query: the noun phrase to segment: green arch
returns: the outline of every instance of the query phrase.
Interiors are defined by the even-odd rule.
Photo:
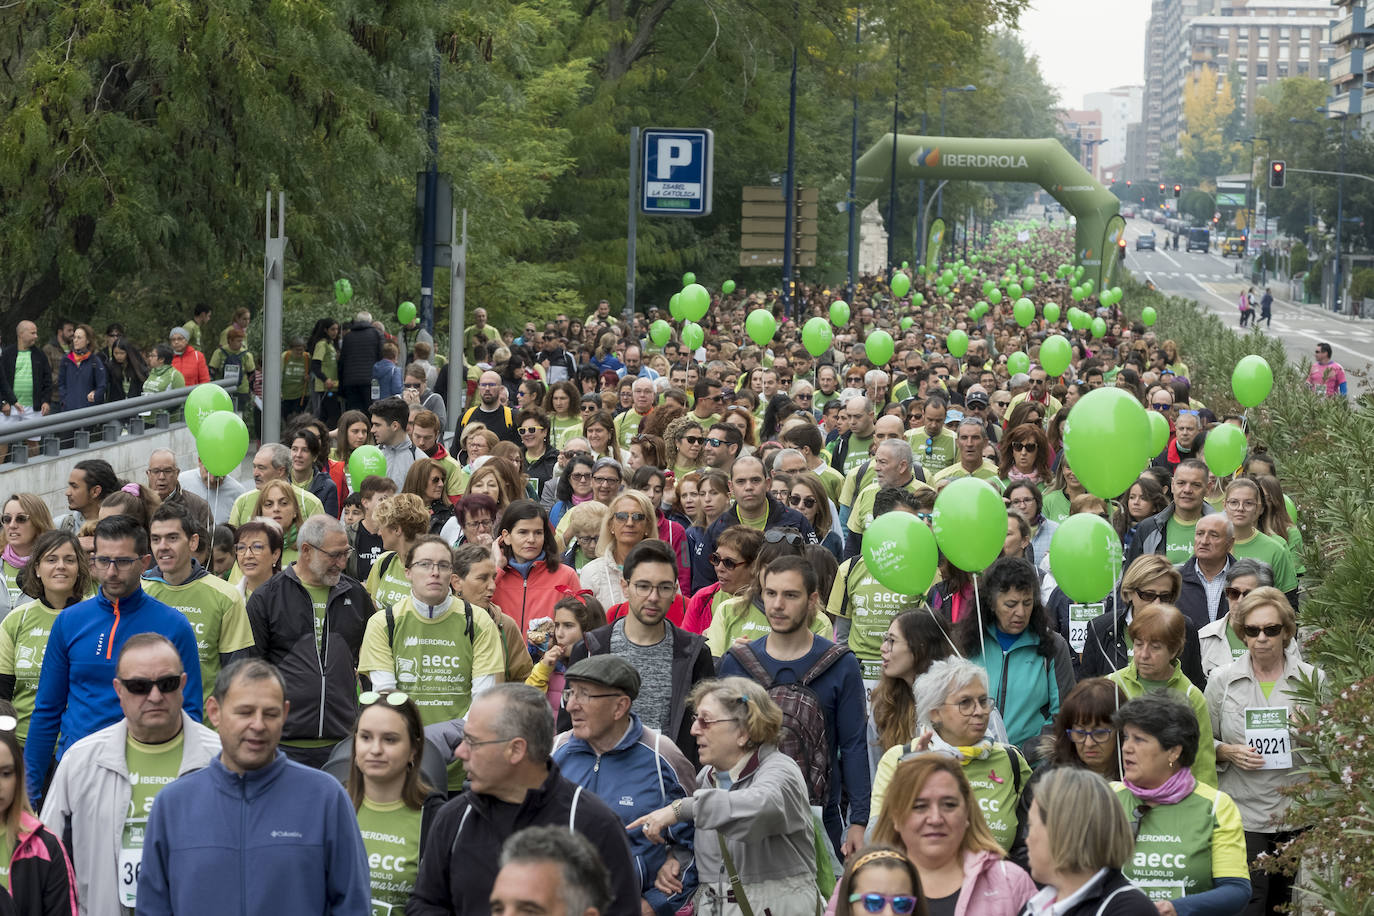
[[[1056,139],[1008,139],[897,135],[897,179],[901,181],[954,179],[959,180],[1028,182],[1038,184],[1076,218],[1075,258],[1097,282],[1098,290],[1109,284],[1116,264],[1117,242],[1124,230],[1124,221],[1118,217],[1119,200],[1090,175]],[[885,134],[860,158],[857,171],[857,206],[863,207],[889,190],[892,179],[894,134]]]

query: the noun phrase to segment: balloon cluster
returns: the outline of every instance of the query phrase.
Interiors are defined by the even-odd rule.
[[[225,389],[216,384],[204,383],[194,387],[186,399],[184,409],[187,426],[195,439],[198,458],[212,476],[226,476],[236,469],[246,456],[249,442],[248,430],[243,420],[234,411],[232,400]]]

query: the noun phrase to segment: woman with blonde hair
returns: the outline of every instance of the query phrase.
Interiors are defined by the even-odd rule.
[[[580,573],[591,562],[600,556],[600,535],[604,522],[610,514],[610,508],[599,501],[592,500],[575,506],[564,515],[558,527],[563,541],[567,545],[561,561]]]
[[[619,462],[623,460],[617,439],[614,420],[611,414],[603,409],[584,418],[582,426],[582,435],[588,442],[594,455],[598,458],[610,457]]]
[[[1133,615],[1156,601],[1175,606],[1179,600],[1182,583],[1181,575],[1165,555],[1159,554],[1143,554],[1135,559],[1126,570],[1121,580],[1119,592],[1106,598],[1106,611],[1088,623],[1079,669],[1079,678],[1105,677],[1126,666],[1130,659],[1128,636],[1128,612]],[[1185,615],[1185,643],[1179,660],[1183,672],[1194,684],[1201,685],[1207,683],[1203,677],[1197,629]]]
[[[283,550],[281,559],[283,567],[290,565],[298,558],[297,535],[301,521],[299,505],[294,487],[282,478],[264,484],[250,514],[250,518],[265,518],[273,520],[282,532]]]
[[[592,590],[593,594],[608,611],[626,600],[621,584],[623,563],[630,550],[637,544],[656,535],[656,515],[652,503],[641,490],[625,490],[611,500],[600,531],[598,546],[600,555],[584,567],[579,574],[583,586]]]
[[[372,565],[364,585],[379,609],[393,606],[411,594],[412,585],[406,574],[405,559],[417,539],[429,532],[430,513],[420,497],[410,493],[399,493],[379,500],[372,511],[384,551]]]
[[[484,461],[482,465],[474,470],[469,478],[465,491],[465,495],[480,493],[487,495],[495,501],[499,511],[514,500],[523,497],[523,493],[513,489],[510,479],[511,474],[503,471],[502,460],[493,456]]]

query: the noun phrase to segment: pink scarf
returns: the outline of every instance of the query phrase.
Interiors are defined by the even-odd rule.
[[[1127,780],[1123,780],[1123,784],[1142,801],[1153,806],[1175,804],[1193,792],[1197,781],[1189,768],[1181,768],[1160,786],[1152,789],[1140,787]]]
[[[12,544],[7,544],[0,554],[0,558],[11,567],[17,569],[22,569],[26,567],[32,556],[21,556],[16,553]]]

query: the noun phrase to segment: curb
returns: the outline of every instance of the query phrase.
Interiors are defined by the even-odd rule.
[[[1303,314],[1311,314],[1325,318],[1330,318],[1352,324],[1366,323],[1372,319],[1324,310],[1319,304],[1307,304],[1288,300],[1275,296],[1274,300],[1275,304],[1283,306]],[[1240,289],[1256,285],[1244,280],[1236,282],[1228,281],[1210,281],[1210,285],[1217,288],[1234,289],[1237,296]]]

